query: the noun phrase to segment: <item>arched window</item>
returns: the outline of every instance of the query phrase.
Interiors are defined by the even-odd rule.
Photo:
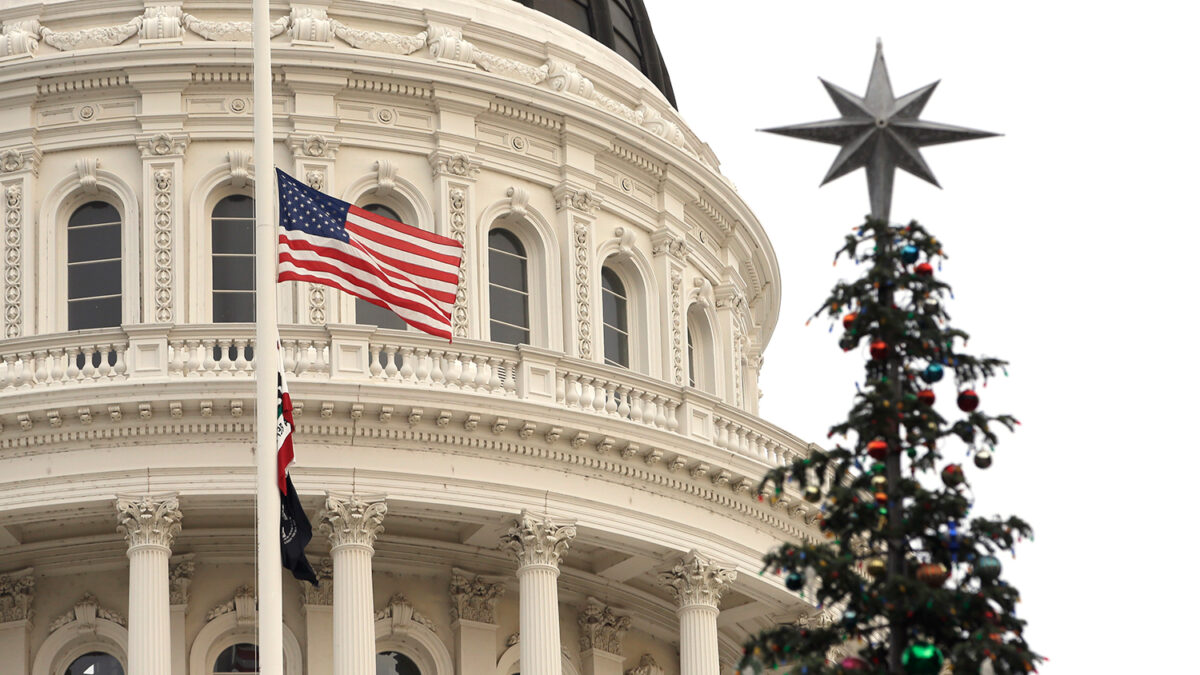
[[[516,235],[505,229],[495,228],[488,233],[488,245],[490,324],[491,341],[512,344],[528,344],[530,340],[530,322],[528,276],[528,259],[525,248]]]
[[[67,300],[68,330],[75,330],[119,326],[122,320],[121,241],[121,218],[116,208],[106,202],[91,201],[76,209],[67,220]]]
[[[244,673],[259,673],[257,646],[252,643],[237,643],[226,648],[217,656],[212,669],[212,675],[224,675]]]
[[[358,325],[373,325],[382,328],[404,330],[408,327],[405,321],[389,309],[383,308],[356,297],[355,302],[355,320]],[[403,221],[396,211],[385,205],[377,203],[371,203],[361,208],[373,214],[397,221]]]
[[[686,324],[687,338],[688,385],[710,393],[716,393],[716,365],[714,361],[715,343],[710,321],[703,308],[699,304],[689,307]]]
[[[220,200],[213,209],[211,220],[212,248],[212,320],[217,323],[232,322],[253,322],[255,318],[255,245],[254,198],[243,195],[231,195]]]
[[[601,272],[604,360],[606,364],[629,368],[629,339],[628,298],[625,285],[615,271],[607,267],[603,267]]]
[[[421,675],[420,669],[412,659],[397,651],[385,651],[377,654],[376,659],[376,675]]]
[[[89,652],[73,660],[63,675],[125,675],[125,671],[117,658],[104,652]]]
[[[688,371],[688,384],[692,387],[696,387],[696,366],[695,351],[692,326],[689,323],[687,334],[687,349]]]

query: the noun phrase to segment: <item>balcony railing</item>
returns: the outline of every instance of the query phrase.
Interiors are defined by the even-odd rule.
[[[460,339],[452,344],[416,333],[382,330],[367,326],[333,325],[329,326],[281,326],[282,366],[289,379],[300,381],[377,382],[402,387],[439,389],[515,399],[611,418],[703,441],[733,453],[774,465],[809,451],[808,444],[748,413],[696,389],[678,386],[637,373],[565,356],[545,349]],[[0,409],[15,412],[20,397],[29,392],[134,382],[142,383],[225,378],[251,380],[254,374],[254,326],[247,324],[181,325],[144,325],[18,338],[0,343]]]

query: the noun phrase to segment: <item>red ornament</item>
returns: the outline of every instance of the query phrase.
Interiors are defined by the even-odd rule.
[[[979,398],[977,394],[974,390],[968,389],[959,393],[957,400],[957,404],[960,409],[965,412],[973,412],[978,406],[979,402]]]
[[[955,487],[965,482],[965,477],[961,465],[955,464],[950,464],[945,467],[941,474],[942,482],[948,487]]]
[[[928,563],[919,566],[916,575],[919,581],[933,588],[940,588],[950,576],[949,572],[943,564]]]
[[[871,343],[870,348],[871,355],[874,360],[882,360],[887,357],[888,349],[888,344],[883,341],[875,341]]]
[[[858,316],[856,313],[849,313],[843,317],[842,321],[844,329],[849,330],[854,322]]]
[[[918,392],[917,397],[919,402],[924,405],[929,406],[933,405],[936,399],[934,392],[928,389],[925,389]]]
[[[919,264],[915,266],[915,271],[917,275],[925,277],[930,277],[933,273],[933,268],[928,262],[924,262]]]
[[[880,439],[876,439],[869,442],[867,445],[868,454],[874,459],[882,461],[887,457],[888,451],[888,445],[886,441]]]
[[[839,663],[840,667],[847,671],[864,671],[868,669],[868,663],[862,659],[852,656],[844,659]]]
[[[876,502],[882,504],[886,504],[888,500],[888,495],[884,492],[876,492],[875,495]]]

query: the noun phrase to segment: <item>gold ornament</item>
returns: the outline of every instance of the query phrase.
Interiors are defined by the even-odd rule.
[[[810,485],[805,488],[804,494],[804,498],[806,501],[814,503],[820,501],[821,495],[819,487],[815,485]]]
[[[876,557],[868,560],[867,563],[867,573],[874,577],[882,577],[886,572],[886,562],[881,558]]]

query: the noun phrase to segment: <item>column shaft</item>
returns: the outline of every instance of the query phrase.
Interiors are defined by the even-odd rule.
[[[375,671],[375,640],[372,572],[371,564],[373,551],[371,547],[360,545],[345,545],[333,548],[331,552],[334,569],[334,606],[333,613],[334,635],[333,651],[334,663],[334,675],[360,675]]]
[[[680,621],[680,659],[681,675],[719,675],[719,657],[717,639],[717,623],[718,609],[710,605],[690,605],[679,609],[678,614]]]
[[[153,545],[133,547],[128,552],[130,564],[129,589],[129,675],[160,675],[171,672],[171,656],[170,613],[168,571],[170,552],[169,548]]]
[[[530,675],[561,675],[561,642],[559,620],[557,581],[559,574],[557,566],[536,564],[521,567],[517,571],[520,593],[521,672]]]

